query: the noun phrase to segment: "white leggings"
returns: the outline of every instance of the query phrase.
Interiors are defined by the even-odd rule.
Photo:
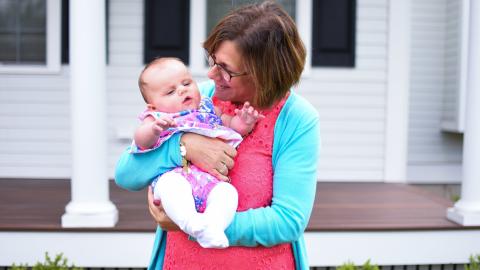
[[[198,238],[201,237],[201,232],[207,228],[212,227],[216,230],[220,230],[224,237],[223,233],[233,219],[238,205],[238,194],[235,188],[231,184],[224,182],[218,183],[210,192],[207,199],[206,208],[203,214],[197,212],[192,194],[192,189],[190,184],[183,176],[178,173],[172,171],[164,174],[158,179],[154,189],[154,198],[160,200],[167,215],[186,233],[196,238],[201,242]],[[204,244],[208,247],[215,247],[220,248],[214,245]]]

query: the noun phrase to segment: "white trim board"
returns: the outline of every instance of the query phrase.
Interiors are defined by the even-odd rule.
[[[50,257],[62,252],[69,262],[79,267],[146,267],[150,260],[150,253],[153,246],[154,238],[154,233],[129,233],[107,232],[0,232],[0,266],[9,266],[13,264],[24,264],[33,265],[39,261],[44,261],[45,253],[48,251]]]
[[[462,164],[443,164],[441,165],[409,165],[407,169],[407,175],[408,183],[411,184],[461,184],[462,180]]]
[[[190,0],[190,40],[189,44],[190,62],[189,67],[191,71],[195,76],[199,75],[204,77],[208,71],[205,60],[204,50],[202,46],[203,41],[205,40],[207,35],[206,30],[206,20],[207,6],[206,0]]]
[[[349,261],[357,265],[364,264],[369,258],[373,264],[382,265],[412,265],[435,264],[460,264],[467,263],[470,255],[478,254],[480,250],[480,229],[475,230],[424,231],[363,232],[306,232],[305,237],[309,262],[313,266],[330,266],[339,265]]]
[[[459,0],[458,2],[460,6],[459,15],[455,24],[457,28],[458,47],[453,51],[457,51],[457,61],[456,66],[458,78],[455,83],[456,93],[455,113],[452,117],[454,119],[442,119],[441,126],[443,131],[458,133],[463,133],[465,128],[465,114],[466,104],[468,61],[469,34],[470,0]],[[445,114],[445,106],[443,110]]]
[[[480,228],[470,230],[426,231],[356,232],[341,231],[337,232],[305,232],[305,238],[309,260],[311,266],[334,266],[350,261],[356,264],[364,264],[369,258],[373,264],[384,265],[431,264],[467,263],[469,255],[478,253],[480,249]],[[24,263],[33,264],[39,261],[43,261],[45,250],[52,256],[61,252],[68,258],[70,263],[83,267],[146,267],[149,261],[155,233],[83,232],[16,232],[0,232],[0,266],[9,266],[13,263]]]

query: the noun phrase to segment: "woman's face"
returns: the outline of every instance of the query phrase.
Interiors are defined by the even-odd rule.
[[[207,76],[215,82],[215,96],[219,99],[225,101],[230,101],[236,103],[243,103],[246,101],[253,102],[253,98],[255,94],[255,89],[252,77],[250,74],[240,76],[232,77],[229,83],[221,74],[220,66],[231,73],[237,74],[241,74],[245,72],[241,55],[238,51],[235,42],[226,40],[222,42],[217,49],[212,55],[217,65],[211,67]]]

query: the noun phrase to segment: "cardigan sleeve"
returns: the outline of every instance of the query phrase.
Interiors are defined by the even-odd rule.
[[[122,153],[116,166],[115,173],[115,180],[116,184],[125,189],[134,191],[143,189],[157,176],[176,167],[181,166],[181,157],[179,149],[179,144],[182,133],[175,134],[160,147],[150,152],[138,154],[129,154],[130,146]],[[206,81],[199,84],[199,89],[202,95],[212,97],[214,90],[214,85],[213,81]]]
[[[275,128],[274,147],[272,155],[272,161],[274,170],[272,203],[270,207],[259,208],[237,213],[233,221],[226,231],[231,246],[272,246],[282,243],[296,241],[303,233],[308,223],[313,205],[316,189],[317,165],[320,145],[318,115],[316,111],[308,102],[292,93],[292,104],[286,103],[277,121]]]
[[[148,152],[135,154],[129,153],[131,145],[122,153],[115,169],[115,181],[117,185],[128,190],[135,191],[143,189],[157,176],[176,167],[181,165],[181,156],[179,152],[179,144],[181,134],[175,134],[160,147]]]

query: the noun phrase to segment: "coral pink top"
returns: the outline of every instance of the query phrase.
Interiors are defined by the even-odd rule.
[[[269,247],[230,247],[226,249],[204,249],[197,242],[188,240],[188,235],[180,231],[167,233],[167,240],[163,269],[227,269],[269,269],[296,269],[291,244],[287,243]],[[239,203],[237,211],[245,211],[251,208],[256,208],[270,206],[272,201],[273,189],[272,151],[274,126],[279,113],[288,96],[288,95],[270,110],[261,112],[266,117],[259,121],[253,131],[240,145],[237,150],[238,154],[235,159],[235,165],[229,175],[239,194]],[[213,98],[214,104],[221,108],[223,112],[233,115],[235,106],[229,102],[224,102]]]

